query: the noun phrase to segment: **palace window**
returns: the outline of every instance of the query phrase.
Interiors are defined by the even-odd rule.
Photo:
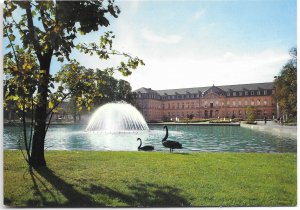
[[[264,90],[264,95],[267,95],[267,90]]]
[[[239,99],[238,104],[240,107],[242,104],[242,103]]]
[[[230,102],[230,101],[227,101],[227,105],[229,108]]]
[[[184,109],[184,103],[182,103],[182,109]]]
[[[248,100],[245,100],[244,102],[245,106],[248,106]]]
[[[242,92],[239,92],[239,96],[242,96]]]
[[[245,91],[245,96],[247,96],[248,95],[248,91]]]
[[[236,92],[233,92],[233,96],[236,96]]]
[[[267,100],[265,98],[264,102],[264,106],[267,106]]]
[[[254,91],[251,91],[251,95],[254,95]]]
[[[260,99],[258,99],[257,102],[257,106],[260,106]]]
[[[236,102],[234,101],[232,101],[232,104],[234,108],[236,106]]]
[[[257,91],[257,95],[260,95],[260,91]]]
[[[251,100],[251,106],[254,106],[254,100]]]
[[[227,92],[227,96],[230,96],[230,92]]]

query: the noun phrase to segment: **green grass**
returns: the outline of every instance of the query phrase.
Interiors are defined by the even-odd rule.
[[[148,207],[197,206],[295,206],[297,198],[296,169],[296,153],[274,154],[232,153],[195,153],[187,154],[159,152],[116,152],[66,151],[46,151],[47,167],[30,172],[19,151],[4,151],[4,205],[15,207],[34,207],[39,206],[54,207],[90,207],[113,206]]]

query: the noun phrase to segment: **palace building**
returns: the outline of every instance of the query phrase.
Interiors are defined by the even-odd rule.
[[[247,111],[247,107],[252,106],[255,108],[256,112],[255,114],[257,119],[262,119],[265,117],[272,120],[277,114],[277,107],[273,97],[274,91],[275,93],[273,82],[261,83],[219,86],[201,87],[176,89],[158,90],[153,90],[150,88],[140,88],[134,91],[137,95],[136,106],[141,112],[148,123],[152,121],[172,120],[186,118],[190,115],[192,115],[196,118],[238,118],[245,119]]]

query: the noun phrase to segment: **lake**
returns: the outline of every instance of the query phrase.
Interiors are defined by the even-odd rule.
[[[184,148],[179,150],[173,150],[179,152],[196,152],[198,151],[213,152],[297,152],[297,147],[296,140],[268,134],[263,132],[256,131],[238,126],[209,126],[169,125],[169,136],[168,140],[173,140],[178,141],[182,144]],[[113,134],[96,132],[92,133],[85,132],[86,125],[51,125],[48,130],[46,137],[45,150],[87,150],[122,151],[136,151],[139,144],[136,139],[139,137],[143,140],[143,145],[153,145],[156,151],[170,151],[162,146],[161,140],[166,135],[162,125],[149,125],[150,131],[139,133],[131,133]],[[18,141],[21,140],[23,135],[21,126],[4,125],[4,149],[18,149],[19,145]]]

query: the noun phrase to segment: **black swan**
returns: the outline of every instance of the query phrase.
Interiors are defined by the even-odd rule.
[[[138,148],[138,151],[142,150],[143,151],[150,151],[154,150],[154,147],[152,146],[147,145],[142,147],[141,148],[142,142],[143,141],[139,138],[137,138],[137,141],[140,141],[140,144]]]
[[[182,144],[178,143],[180,142],[175,141],[167,140],[168,136],[168,130],[167,126],[164,126],[164,129],[166,129],[166,134],[164,138],[162,139],[162,143],[164,147],[170,148],[170,152],[173,152],[173,149],[182,149]]]

